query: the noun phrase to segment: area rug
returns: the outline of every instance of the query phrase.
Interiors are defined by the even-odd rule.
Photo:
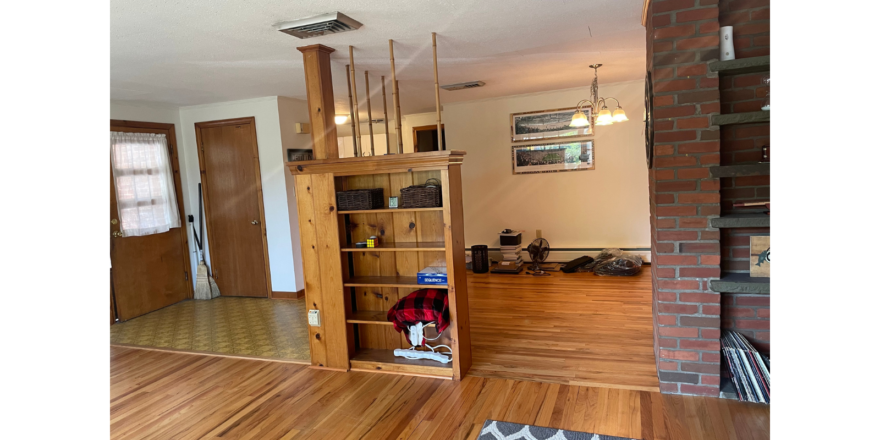
[[[553,428],[539,427],[514,423],[490,420],[486,420],[481,430],[478,440],[634,440],[634,439],[589,433],[571,431]]]

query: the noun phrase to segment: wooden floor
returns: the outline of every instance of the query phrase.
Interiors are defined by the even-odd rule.
[[[111,346],[111,435],[112,439],[198,439],[203,438],[254,439],[475,439],[485,419],[490,419],[642,439],[769,439],[769,407],[713,398],[665,395],[653,392],[575,386],[468,376],[462,382],[376,373],[326,371],[295,364],[153,351]]]
[[[468,273],[473,365],[469,374],[576,385],[610,387],[648,391],[659,391],[653,344],[653,334],[650,266],[646,266],[639,275],[631,277],[602,277],[589,273],[554,273],[549,277],[534,277],[523,271],[520,275],[482,274]]]

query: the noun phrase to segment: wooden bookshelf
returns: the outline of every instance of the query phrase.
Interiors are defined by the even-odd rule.
[[[304,266],[306,302],[310,309],[321,310],[321,327],[310,327],[312,366],[327,368],[428,376],[460,380],[470,368],[471,359],[460,168],[465,153],[459,150],[369,157],[324,159],[287,163],[295,181]],[[394,348],[410,348],[405,335],[397,332],[386,318],[387,311],[400,299],[414,291],[423,288],[448,289],[450,325],[435,343],[452,347],[452,362],[444,364],[435,361],[398,358],[393,355]],[[441,181],[442,207],[388,209],[387,197],[400,195],[401,188],[424,183],[429,177]],[[382,187],[386,206],[373,210],[341,211],[336,209],[336,191]],[[419,285],[416,274],[427,266],[446,266],[448,281],[446,285]],[[375,235],[379,238],[379,246],[372,248],[357,248],[353,245]],[[436,326],[429,326],[426,337],[436,336]]]

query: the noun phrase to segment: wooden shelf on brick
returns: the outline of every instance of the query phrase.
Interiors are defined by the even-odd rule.
[[[741,214],[730,214],[715,218],[711,218],[709,222],[710,226],[714,228],[745,228],[766,227],[770,227],[770,215],[762,213],[745,213]]]
[[[721,126],[726,125],[745,124],[766,122],[770,122],[770,111],[757,111],[753,112],[734,113],[726,114],[711,115],[711,125]]]
[[[710,280],[710,290],[715,292],[728,293],[757,294],[770,294],[770,278],[764,277],[750,277],[748,273],[730,273],[723,275],[719,280]]]
[[[765,72],[769,72],[770,68],[770,55],[765,56],[754,57],[722,61],[717,61],[708,63],[708,68],[710,72],[717,72],[722,75],[735,75],[751,73]]]
[[[766,163],[746,164],[731,165],[710,167],[710,176],[713,178],[740,177],[764,175],[770,175],[770,162]]]
[[[310,327],[310,346],[313,366],[330,368],[428,376],[460,380],[470,368],[471,356],[465,259],[461,177],[462,151],[440,151],[368,157],[323,159],[288,163],[288,167],[295,180],[304,265],[306,302],[310,309],[321,310],[321,327]],[[387,311],[400,299],[414,291],[423,288],[448,289],[450,324],[435,344],[452,346],[452,362],[447,364],[426,360],[411,360],[393,357],[394,348],[410,348],[406,336],[396,332],[386,318]],[[387,203],[388,197],[399,196],[401,188],[424,183],[429,177],[441,181],[442,207],[389,209]],[[385,204],[381,209],[339,212],[336,208],[336,191],[383,188]],[[428,266],[447,266],[448,279],[447,285],[420,285],[417,281],[417,272]],[[374,248],[355,248],[353,243],[364,241],[371,236],[378,236],[380,245]],[[436,336],[435,326],[429,326],[425,336]]]

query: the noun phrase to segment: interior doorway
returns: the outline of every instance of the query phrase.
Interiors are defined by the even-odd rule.
[[[213,276],[223,296],[268,297],[272,290],[271,285],[259,158],[254,117],[196,123],[195,127],[207,225],[208,251]]]
[[[110,195],[110,212],[111,304],[119,321],[124,321],[159,309],[192,297],[193,287],[190,277],[190,264],[182,201],[182,193],[174,128],[173,124],[110,120],[110,133],[153,134],[156,138],[153,148],[168,148],[167,156],[163,153],[159,164],[152,158],[140,158],[132,161],[130,157],[117,159],[123,165],[111,163],[111,167],[116,167],[116,171],[111,170]],[[148,203],[156,204],[163,197],[154,193],[152,201],[137,197],[133,188],[143,186],[147,180],[168,177],[157,186],[170,183],[177,202],[173,212],[161,212],[165,215],[176,216],[178,227],[169,228],[164,232],[145,235],[136,235],[132,228],[149,227],[143,219],[129,216],[132,211],[144,211]],[[158,209],[151,209],[148,215],[156,215]],[[169,172],[171,176],[156,176]],[[111,152],[111,162],[114,156]]]
[[[423,126],[413,127],[413,136],[414,152],[422,152],[439,151],[441,150],[438,146],[438,139],[437,124]],[[441,124],[441,129],[443,132],[443,150],[446,150],[446,143],[445,124]]]

